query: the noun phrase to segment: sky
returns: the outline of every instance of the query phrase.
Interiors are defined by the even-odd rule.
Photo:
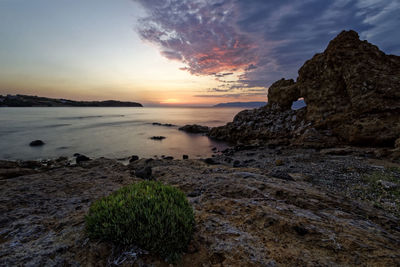
[[[167,105],[210,105],[223,102],[267,101],[267,88],[275,81],[281,78],[296,78],[298,69],[315,54],[323,51],[330,40],[343,30],[355,29],[362,39],[366,39],[388,54],[400,55],[400,0],[166,0],[0,0],[0,94],[24,94],[80,100],[102,100],[111,99],[140,102],[148,106]]]

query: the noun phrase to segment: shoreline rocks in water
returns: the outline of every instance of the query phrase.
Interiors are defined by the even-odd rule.
[[[165,123],[153,122],[152,125],[157,126],[172,127],[176,127],[176,125],[168,123]]]
[[[192,125],[186,125],[179,128],[179,130],[184,131],[190,133],[196,133],[207,134],[209,132],[210,128],[206,126],[196,125],[198,124],[194,124]]]
[[[38,146],[42,146],[46,144],[41,140],[35,140],[31,142],[30,142],[29,146],[34,147]]]
[[[166,139],[166,137],[164,136],[153,136],[149,138],[152,140],[156,140],[160,141]]]

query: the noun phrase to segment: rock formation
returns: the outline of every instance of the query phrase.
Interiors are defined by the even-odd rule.
[[[268,97],[269,102],[268,106],[252,111],[246,111],[238,114],[232,123],[211,130],[210,136],[236,143],[269,142],[279,140],[296,144],[313,144],[317,146],[329,146],[334,144],[345,143],[361,145],[394,146],[396,139],[400,137],[400,56],[387,55],[375,46],[365,41],[361,41],[357,33],[353,31],[344,31],[331,41],[323,53],[317,54],[300,68],[297,81],[283,79],[276,82],[269,88]],[[290,110],[292,102],[303,97],[308,107],[296,112]]]

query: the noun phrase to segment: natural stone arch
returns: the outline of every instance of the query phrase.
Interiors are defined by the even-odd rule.
[[[281,78],[283,79],[279,80],[271,85],[268,90],[268,105],[272,107],[278,108],[284,110],[290,110],[293,102],[297,100],[302,97],[298,88],[296,84],[293,79],[288,80]]]

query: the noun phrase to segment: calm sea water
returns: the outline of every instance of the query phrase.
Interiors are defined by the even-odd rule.
[[[187,124],[197,124],[211,126],[223,125],[231,120],[243,108],[105,108],[90,108],[73,107],[69,108],[0,108],[0,159],[22,160],[55,158],[61,156],[71,157],[74,153],[80,153],[92,157],[98,157],[121,158],[136,155],[147,157],[166,155],[181,158],[184,153],[192,157],[205,157],[210,155],[213,147],[221,149],[226,148],[226,144],[214,141],[202,135],[190,134],[179,131],[177,127],[169,127],[152,125],[153,122],[168,123],[180,126]],[[46,144],[41,147],[30,147],[28,143],[37,139],[43,140]],[[150,140],[150,136],[165,136],[166,140],[158,141]]]

